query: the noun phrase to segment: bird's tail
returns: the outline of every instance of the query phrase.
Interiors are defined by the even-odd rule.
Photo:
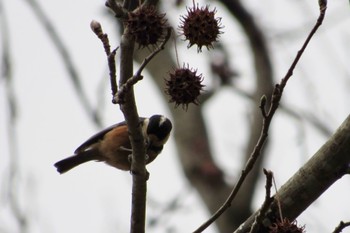
[[[97,160],[97,158],[94,152],[90,150],[86,151],[84,151],[79,153],[78,155],[74,155],[57,162],[53,165],[57,168],[57,170],[60,174],[64,173],[77,166],[83,163],[93,160]]]

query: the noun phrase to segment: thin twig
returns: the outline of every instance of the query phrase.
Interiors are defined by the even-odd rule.
[[[171,35],[172,28],[170,27],[169,26],[166,30],[166,34],[163,41],[162,42],[158,48],[153,51],[150,55],[145,58],[137,72],[135,73],[134,77],[140,76],[142,72],[146,66],[152,59],[155,55],[157,55],[160,51],[164,49],[165,45],[169,39]]]
[[[273,173],[270,171],[265,170],[267,169],[263,169],[264,173],[266,177],[266,181],[265,190],[266,188],[265,195],[265,200],[260,210],[259,209],[259,213],[256,217],[251,229],[249,233],[254,233],[258,232],[258,231],[263,219],[269,208],[274,199],[275,198],[271,198],[271,190],[273,177]]]
[[[263,95],[260,100],[260,104],[259,107],[261,110],[261,111],[263,118],[266,118],[267,117],[266,108],[267,99],[266,95]]]
[[[275,190],[275,197],[278,207],[278,209],[280,217],[280,222],[282,222],[284,218],[283,217],[282,209],[281,204],[280,197],[279,199],[279,194],[277,188],[276,182],[273,176],[273,182]]]
[[[115,56],[116,52],[119,47],[118,47],[111,52],[110,49],[111,48],[108,36],[106,33],[103,33],[102,27],[100,23],[94,20],[90,23],[90,26],[92,30],[97,36],[101,41],[103,45],[107,58],[109,70],[109,74],[111,87],[112,93],[112,103],[116,104],[115,100],[114,102],[114,97],[115,95],[118,91],[118,87],[116,79],[116,69]]]
[[[230,207],[232,202],[236,196],[241,186],[248,175],[254,166],[266,141],[268,136],[268,132],[274,115],[279,106],[280,101],[285,87],[289,79],[293,74],[293,72],[297,64],[314,34],[322,23],[324,18],[327,6],[325,1],[320,1],[320,14],[315,25],[309,34],[300,50],[298,52],[292,64],[287,73],[280,83],[275,85],[272,96],[271,104],[269,110],[266,115],[263,119],[263,124],[260,136],[257,143],[240,176],[237,182],[224,204],[211,217],[196,230],[195,229],[194,233],[204,232],[203,231],[214,222]]]
[[[11,44],[9,29],[10,29],[4,7],[3,2],[0,0],[0,13],[1,43],[2,53],[1,51],[0,69],[1,71],[0,76],[0,80],[4,80],[5,84],[5,95],[6,103],[5,104],[7,108],[6,121],[7,134],[6,136],[8,140],[9,154],[8,161],[9,159],[8,174],[7,178],[8,186],[6,193],[10,208],[14,218],[18,225],[19,231],[24,233],[28,231],[28,215],[20,205],[18,192],[18,184],[20,180],[20,168],[19,164],[20,160],[18,149],[19,147],[18,143],[17,126],[18,121],[17,112],[17,102],[14,89],[14,82],[12,69]]]
[[[170,38],[172,29],[168,26],[166,34],[163,41],[162,42],[153,52],[144,59],[141,65],[135,74],[122,85],[119,90],[114,96],[113,102],[118,103],[122,103],[126,100],[124,100],[126,92],[128,92],[132,86],[136,84],[139,81],[143,79],[143,77],[141,74],[144,69],[147,65],[153,58],[155,56],[162,50],[164,49],[165,45],[169,39]]]
[[[51,39],[59,54],[67,72],[69,77],[73,84],[73,86],[83,108],[87,113],[89,118],[93,121],[94,124],[100,127],[102,126],[101,120],[94,110],[90,103],[81,83],[81,79],[71,57],[70,53],[59,34],[56,30],[53,24],[46,13],[41,7],[37,1],[38,0],[27,0],[27,2],[36,16],[37,16],[38,20],[46,31],[48,35]]]
[[[128,14],[128,12],[124,9],[120,3],[116,2],[116,0],[108,0],[105,2],[105,6],[109,8],[114,12],[116,17],[118,18],[122,18],[123,19],[127,18]]]
[[[338,233],[342,232],[342,230],[349,226],[350,226],[350,222],[345,222],[345,223],[342,221],[341,221],[338,226],[334,229],[333,233]]]
[[[116,104],[116,102],[114,102],[114,97],[117,92],[118,92],[118,88],[116,74],[116,67],[115,58],[116,52],[119,47],[118,47],[112,51],[108,56],[107,58],[108,62],[109,71],[110,81],[112,93],[112,103]]]
[[[304,120],[308,123],[313,126],[315,130],[317,130],[326,137],[330,137],[332,135],[332,131],[331,128],[327,127],[327,125],[319,120],[313,112],[307,112],[301,109],[299,109],[295,107],[290,107],[282,103],[280,103],[279,108],[279,110],[284,112],[291,117],[295,118],[297,120]],[[234,86],[229,87],[233,89],[233,91],[241,96],[246,98],[250,100],[251,101],[255,101],[254,96],[246,91],[238,87]]]
[[[104,47],[105,52],[108,57],[111,54],[110,49],[111,46],[110,45],[108,36],[105,32],[104,34],[101,24],[98,21],[94,20],[92,20],[90,24],[90,27],[92,30],[101,41]]]

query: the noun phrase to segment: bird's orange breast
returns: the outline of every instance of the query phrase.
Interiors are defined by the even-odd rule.
[[[127,126],[119,126],[107,133],[106,134],[103,139],[100,143],[99,147],[99,151],[101,156],[106,163],[117,168],[124,170],[130,170],[131,165],[128,157],[131,153],[131,147],[128,133]]]

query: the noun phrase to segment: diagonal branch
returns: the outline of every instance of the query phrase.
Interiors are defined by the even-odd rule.
[[[270,108],[266,114],[264,109],[262,111],[265,116],[263,119],[263,124],[260,136],[258,141],[256,145],[239,178],[236,184],[231,193],[225,202],[211,218],[201,225],[198,229],[193,232],[197,233],[202,232],[224,213],[231,205],[231,203],[235,198],[243,183],[259,157],[261,151],[266,141],[268,136],[268,132],[274,115],[279,106],[280,101],[285,87],[288,81],[293,74],[293,72],[300,59],[311,39],[319,27],[322,23],[324,18],[326,9],[326,5],[322,4],[320,6],[320,14],[315,25],[306,39],[302,47],[298,52],[292,64],[284,78],[282,78],[280,84],[276,84],[272,95]],[[264,104],[260,105],[264,108]],[[262,103],[263,103],[264,98],[262,98]]]
[[[338,233],[342,232],[342,230],[349,226],[350,226],[350,222],[345,222],[341,221],[338,226],[337,226],[333,232],[334,233]]]
[[[274,200],[267,215],[262,223],[270,223],[280,218],[279,215],[278,204],[281,208],[285,218],[287,218],[291,221],[297,217],[323,193],[340,178],[346,174],[350,163],[350,114],[333,135],[312,157],[303,167],[301,167],[278,191],[280,205],[276,200]],[[259,210],[245,221],[234,233],[244,233],[248,232]],[[269,225],[266,225],[265,228],[267,229]],[[263,233],[268,231],[259,231]]]
[[[164,49],[165,45],[169,39],[171,35],[172,28],[168,27],[167,30],[165,37],[162,43],[150,54],[144,59],[141,65],[135,74],[130,78],[122,85],[117,93],[114,93],[113,102],[114,103],[124,103],[125,101],[124,97],[126,93],[130,90],[130,88],[134,85],[139,81],[143,79],[143,77],[141,74],[147,65],[160,51]]]
[[[38,0],[27,0],[28,4],[32,9],[34,13],[38,18],[39,21],[43,26],[61,56],[62,61],[67,71],[75,89],[77,95],[81,102],[84,109],[93,122],[98,126],[101,126],[101,120],[94,110],[90,103],[81,83],[81,79],[74,65],[68,50],[62,39],[57,32],[53,24],[49,18],[45,13],[37,1]]]

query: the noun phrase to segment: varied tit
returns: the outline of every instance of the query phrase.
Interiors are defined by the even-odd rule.
[[[103,161],[109,165],[122,170],[130,170],[131,166],[131,155],[132,153],[127,126],[125,121],[111,126],[105,129],[91,137],[75,150],[74,155],[60,161],[54,164],[57,170],[61,174],[81,164],[92,160]],[[172,129],[172,124],[170,120],[161,115],[154,115],[149,118],[140,118],[140,124],[145,142],[147,158],[146,159],[146,164],[152,162],[162,150],[164,145],[168,139],[170,132]]]

